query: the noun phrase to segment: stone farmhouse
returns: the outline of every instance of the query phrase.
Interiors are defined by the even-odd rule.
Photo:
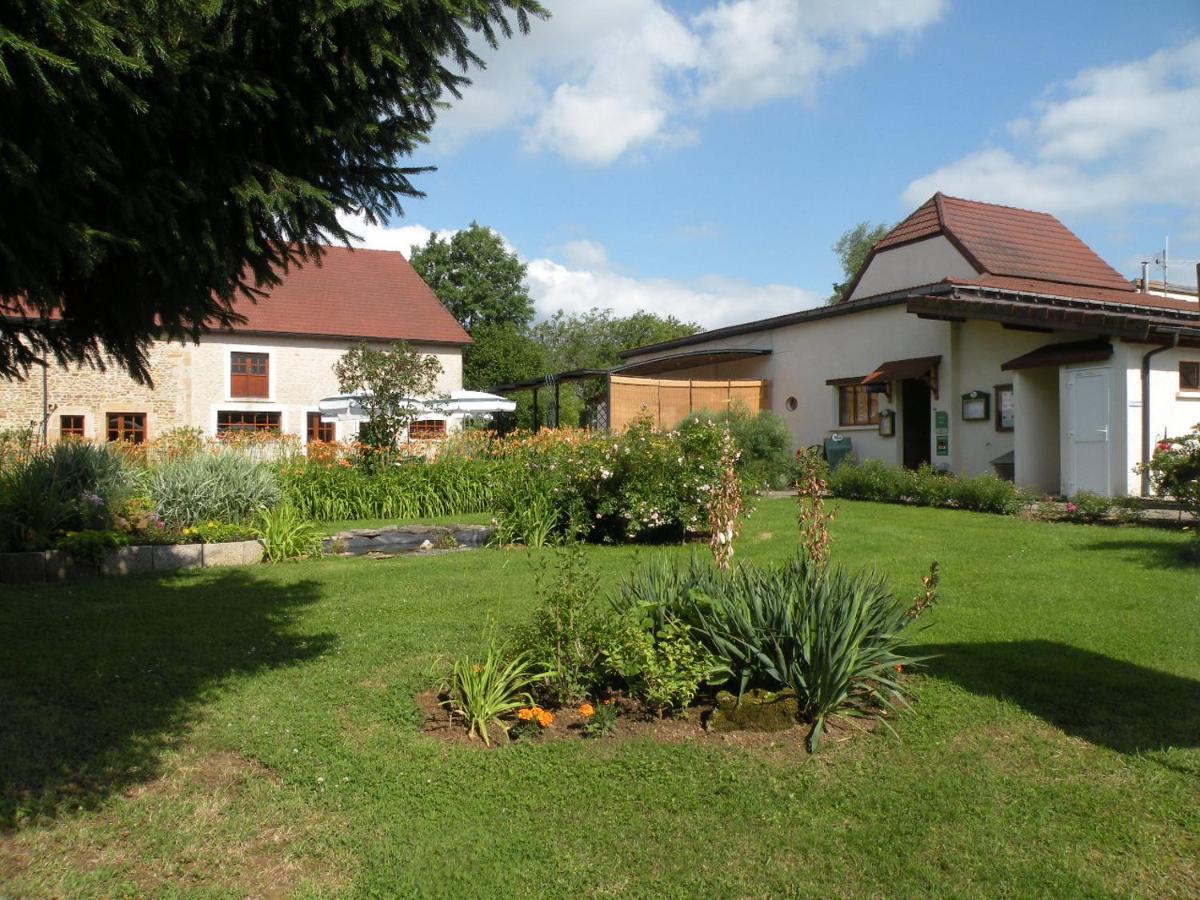
[[[211,436],[234,430],[264,430],[297,435],[302,442],[351,439],[358,425],[347,422],[323,422],[317,408],[321,399],[339,393],[332,366],[345,350],[362,340],[381,348],[398,339],[438,359],[443,369],[437,391],[446,394],[462,388],[462,351],[471,339],[399,252],[329,247],[321,263],[292,270],[278,287],[256,304],[239,303],[236,310],[247,320],[233,329],[208,331],[197,344],[157,343],[150,350],[153,389],[138,384],[115,367],[103,372],[84,367],[66,369],[51,363],[44,379],[35,370],[26,381],[0,381],[0,429],[31,427],[52,442],[65,437],[144,442],[177,427],[198,427]],[[445,430],[444,416],[413,424],[412,437],[432,436]]]
[[[1200,307],[1194,295],[1129,282],[1051,215],[938,195],[923,204],[874,246],[844,303],[723,328],[626,352],[620,374],[689,380],[762,380],[769,407],[785,419],[796,447],[820,444],[834,435],[849,439],[855,455],[913,467],[926,463],[958,473],[1000,472],[1030,489],[1069,496],[1084,490],[1111,496],[1148,493],[1134,466],[1149,458],[1156,438],[1184,433],[1200,420]]]

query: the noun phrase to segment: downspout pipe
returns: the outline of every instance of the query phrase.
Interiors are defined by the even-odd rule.
[[[1150,386],[1151,360],[1155,355],[1178,346],[1179,332],[1173,332],[1168,343],[1151,349],[1143,355],[1141,364],[1142,436],[1142,452],[1141,493],[1144,497],[1150,494],[1150,474],[1147,468],[1152,456],[1151,415],[1151,390]]]

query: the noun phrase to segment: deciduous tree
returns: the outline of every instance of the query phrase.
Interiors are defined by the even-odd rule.
[[[434,399],[438,376],[442,373],[442,365],[435,357],[418,352],[403,341],[397,341],[387,350],[373,349],[364,342],[348,350],[333,366],[341,392],[360,394],[363,411],[369,418],[369,443],[382,447],[394,447],[399,435],[425,411],[411,401]]]
[[[864,221],[845,231],[832,248],[839,258],[845,278],[842,282],[833,284],[833,292],[826,302],[833,304],[841,302],[848,298],[849,288],[865,262],[871,248],[889,232],[892,226],[882,223],[874,225]]]

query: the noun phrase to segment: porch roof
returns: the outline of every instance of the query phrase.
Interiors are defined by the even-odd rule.
[[[1006,371],[1055,366],[1072,363],[1104,361],[1112,357],[1113,349],[1111,343],[1106,339],[1090,340],[1048,344],[1002,363],[1001,369]]]
[[[930,378],[940,364],[941,355],[888,361],[881,363],[859,383],[866,385],[874,383],[887,383],[909,379],[924,378]]]

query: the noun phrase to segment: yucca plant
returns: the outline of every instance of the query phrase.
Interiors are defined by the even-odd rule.
[[[478,736],[490,747],[489,727],[496,724],[507,736],[508,727],[501,717],[522,707],[533,705],[530,688],[534,683],[547,677],[547,673],[537,667],[529,653],[521,653],[511,657],[505,657],[493,633],[489,638],[487,650],[482,661],[476,661],[469,657],[462,657],[454,661],[450,682],[449,698],[443,703],[453,716],[461,716],[465,722],[470,736]]]
[[[688,624],[694,637],[718,660],[718,674],[709,675],[710,685],[723,675],[739,697],[751,688],[795,691],[803,718],[812,723],[809,748],[816,749],[829,716],[836,712],[850,715],[871,714],[905,702],[906,689],[897,677],[898,670],[922,660],[903,651],[916,617],[908,605],[896,599],[883,579],[870,571],[854,573],[813,562],[802,553],[787,562],[765,566],[742,564],[723,574],[694,554],[689,566],[678,568],[664,557],[636,568],[615,604],[619,613],[639,616],[644,626],[660,632],[671,620]],[[922,610],[933,602],[932,594],[923,601]]]

